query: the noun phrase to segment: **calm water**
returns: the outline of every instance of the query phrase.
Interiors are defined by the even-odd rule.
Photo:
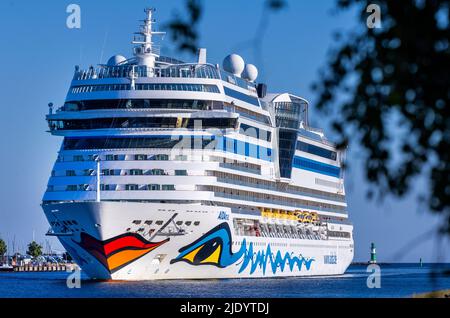
[[[81,289],[69,289],[66,285],[67,272],[51,273],[0,273],[0,297],[145,297],[407,297],[413,294],[441,289],[450,289],[450,277],[439,274],[434,276],[429,273],[444,270],[450,270],[450,264],[429,265],[425,264],[422,268],[415,264],[387,264],[381,266],[381,289],[369,289],[366,285],[368,274],[365,266],[357,265],[352,265],[344,275],[336,277],[310,278],[247,279],[227,279],[200,281],[189,280],[169,281],[121,282],[93,282],[82,276]]]

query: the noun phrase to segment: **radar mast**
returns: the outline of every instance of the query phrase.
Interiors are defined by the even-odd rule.
[[[166,32],[153,31],[152,26],[155,22],[152,16],[156,9],[153,8],[147,8],[143,11],[146,13],[146,18],[143,23],[140,27],[140,31],[135,33],[137,36],[134,37],[132,44],[136,44],[139,46],[134,47],[134,54],[136,58],[138,65],[144,65],[149,68],[148,72],[154,72],[155,62],[156,58],[159,57],[160,52],[159,47],[155,46],[152,40],[152,35],[164,35]]]

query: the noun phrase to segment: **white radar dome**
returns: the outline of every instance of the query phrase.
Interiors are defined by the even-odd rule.
[[[126,59],[124,56],[120,55],[115,55],[110,58],[109,59],[107,63],[108,66],[115,66],[120,64],[127,60]]]
[[[240,56],[236,54],[229,54],[223,61],[223,69],[228,72],[238,76],[240,76],[242,72],[244,69],[245,63],[241,56]]]
[[[258,75],[258,70],[255,65],[251,64],[246,64],[242,73],[242,78],[252,82],[255,81]]]

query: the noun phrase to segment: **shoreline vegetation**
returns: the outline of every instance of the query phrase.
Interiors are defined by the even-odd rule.
[[[412,298],[445,298],[450,299],[450,289],[448,289],[446,290],[434,291],[425,293],[415,294],[412,295]]]

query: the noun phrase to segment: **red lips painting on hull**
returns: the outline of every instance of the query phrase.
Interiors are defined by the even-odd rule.
[[[111,273],[113,273],[150,252],[170,240],[168,238],[159,242],[149,242],[140,235],[136,233],[125,233],[107,240],[101,241],[84,232],[80,234],[81,240],[77,244],[79,245],[93,256]]]

